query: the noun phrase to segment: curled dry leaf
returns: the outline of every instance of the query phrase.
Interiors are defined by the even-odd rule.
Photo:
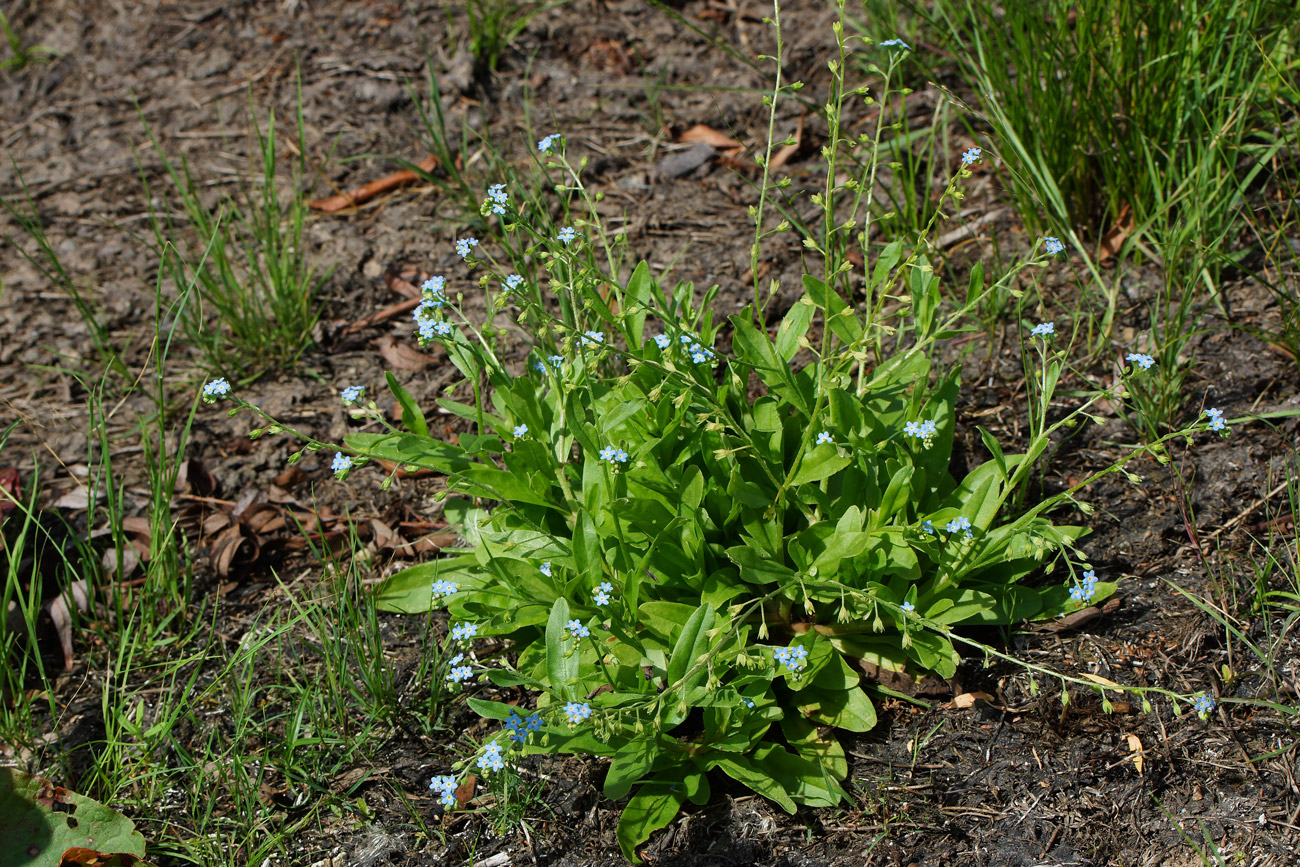
[[[1137,774],[1142,775],[1144,770],[1144,749],[1140,739],[1136,734],[1125,734],[1125,739],[1131,754],[1132,761]]]
[[[677,139],[681,142],[688,143],[701,142],[709,145],[716,150],[721,151],[732,157],[738,156],[743,147],[740,142],[729,136],[703,124],[698,124],[683,132]]]
[[[59,595],[45,605],[45,609],[50,616],[59,639],[64,658],[65,670],[71,670],[73,661],[72,630],[73,609],[82,614],[89,609],[89,593],[86,579],[80,579],[71,583],[65,592]]]
[[[384,335],[372,341],[386,362],[393,368],[412,371],[421,370],[433,363],[435,359],[417,350],[408,343],[397,340],[390,335]]]

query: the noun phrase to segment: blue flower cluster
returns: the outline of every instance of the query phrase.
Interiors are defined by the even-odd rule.
[[[613,463],[627,463],[629,459],[629,454],[622,449],[609,445],[599,451],[599,458],[605,461],[609,461]]]
[[[913,421],[905,423],[904,428],[904,435],[908,437],[921,439],[926,447],[929,446],[933,438],[937,433],[937,425],[935,421],[931,420],[924,420],[919,422]]]
[[[454,582],[439,579],[433,582],[431,586],[431,593],[434,599],[442,599],[454,594],[458,591],[458,585]]]
[[[504,291],[508,293],[516,291],[524,284],[524,278],[518,274],[511,274],[504,279]]]
[[[1194,699],[1193,703],[1193,707],[1196,712],[1201,715],[1206,715],[1215,709],[1217,705],[1216,701],[1212,695],[1207,694],[1203,694]]]
[[[1129,353],[1126,357],[1127,361],[1134,364],[1143,370],[1149,369],[1155,364],[1155,359],[1149,355],[1141,353]]]
[[[563,139],[559,134],[552,134],[540,139],[537,143],[537,149],[543,153],[550,153],[553,147]]]
[[[678,340],[682,351],[694,364],[702,364],[714,361],[717,357],[715,352],[712,348],[704,346],[693,333],[686,332],[679,335]],[[660,334],[652,338],[660,350],[667,350],[672,343],[671,338],[665,334]]]
[[[799,672],[805,668],[808,655],[806,647],[799,645],[784,647],[778,647],[774,652],[774,658],[777,663],[785,666],[790,672]]]
[[[432,777],[429,789],[438,794],[439,803],[446,810],[451,810],[457,805],[456,792],[458,785],[455,777],[450,775],[439,775]]]
[[[331,469],[336,475],[345,473],[352,468],[352,461],[350,457],[343,454],[337,451],[331,465]]]
[[[557,239],[567,245],[574,241],[577,238],[582,236],[582,233],[577,232],[572,226],[565,226],[558,231],[557,235]]]
[[[449,661],[449,672],[447,676],[447,681],[454,684],[459,684],[464,682],[472,676],[473,672],[472,666],[463,663],[465,659],[465,654],[458,654]]]
[[[1226,421],[1224,420],[1222,411],[1216,408],[1204,409],[1204,415],[1209,418],[1209,426],[1210,430],[1220,433],[1225,436],[1229,436],[1229,427]]]
[[[1044,248],[1049,255],[1055,255],[1063,252],[1065,248],[1063,243],[1056,237],[1047,236],[1044,240]]]
[[[504,184],[497,184],[489,186],[488,194],[492,212],[498,215],[503,215],[506,213],[505,208],[508,203],[508,193],[506,193]]]
[[[965,151],[962,156],[961,160],[963,167],[968,166],[979,160],[982,154],[982,149],[977,147],[972,147]]]
[[[1096,580],[1095,571],[1089,570],[1083,573],[1082,581],[1071,588],[1070,597],[1073,602],[1081,604],[1091,599],[1095,593],[1096,585]]]
[[[503,770],[505,765],[500,745],[493,742],[484,745],[483,752],[478,758],[477,763],[478,767],[486,772],[499,771]]]
[[[456,253],[464,259],[468,259],[473,249],[479,245],[478,240],[471,236],[460,239],[455,242]]]
[[[446,301],[445,291],[446,281],[444,277],[437,276],[426,279],[421,288],[421,299],[413,314],[413,319],[417,327],[419,342],[424,345],[438,336],[451,335],[452,327],[444,318],[443,308]]]
[[[1056,334],[1053,322],[1046,322],[1035,326],[1031,332],[1031,336],[1044,338],[1045,339]]]
[[[588,703],[568,702],[564,707],[564,711],[567,721],[572,725],[577,725],[589,718],[592,713],[592,709]]]
[[[207,403],[214,403],[217,398],[228,396],[231,391],[231,387],[228,381],[223,377],[214,379],[204,385],[202,392],[203,400]]]
[[[892,38],[878,43],[879,47],[895,47],[905,51],[910,51],[911,49],[909,45],[900,39],[896,38]]]
[[[593,594],[593,602],[599,606],[604,606],[610,603],[614,587],[610,582],[602,582],[596,589]]]
[[[969,539],[973,538],[972,525],[969,519],[963,516],[961,516],[949,521],[945,527],[945,531],[950,534],[954,534],[958,532],[964,532],[965,538]]]
[[[513,713],[505,722],[505,726],[509,731],[508,737],[516,742],[523,743],[527,738],[528,734],[540,730],[542,723],[541,715],[535,713],[523,719],[517,713]]]
[[[477,635],[478,629],[477,624],[463,623],[453,627],[451,631],[451,639],[457,641],[469,641]]]
[[[590,629],[584,625],[577,619],[572,619],[566,623],[565,627],[574,638],[583,638],[591,636]]]
[[[363,398],[365,390],[365,386],[354,386],[345,387],[340,393],[342,401],[345,406],[350,406],[356,404]]]

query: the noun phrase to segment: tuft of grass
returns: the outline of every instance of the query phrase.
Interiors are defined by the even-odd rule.
[[[157,210],[142,165],[141,174],[148,201],[155,248],[174,286],[195,285],[195,302],[176,306],[187,339],[199,349],[209,370],[224,372],[240,370],[245,381],[273,366],[292,367],[310,344],[319,313],[317,297],[330,272],[319,273],[305,254],[303,232],[307,217],[304,128],[300,92],[298,105],[296,153],[288,197],[281,196],[275,113],[271,112],[265,129],[254,120],[255,148],[259,170],[251,184],[241,184],[239,198],[228,195],[211,204],[183,157],[178,164],[170,158],[148,124],[145,129],[178,197],[182,211],[177,217],[168,209]],[[205,256],[197,262],[197,251],[206,248]]]
[[[0,9],[0,30],[9,46],[11,56],[0,60],[0,72],[9,71],[18,71],[35,62],[44,62],[60,57],[59,53],[46,46],[40,45],[25,47],[4,12]]]
[[[465,7],[467,13],[470,48],[474,63],[474,72],[478,79],[496,70],[502,55],[508,47],[526,28],[533,17],[542,12],[561,5],[565,0],[549,3],[532,0],[467,0]]]

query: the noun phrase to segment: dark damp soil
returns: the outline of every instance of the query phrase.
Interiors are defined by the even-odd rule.
[[[467,175],[486,158],[474,141],[484,132],[511,164],[525,164],[530,141],[559,129],[573,153],[590,155],[583,182],[604,196],[600,214],[623,231],[631,261],[646,259],[660,278],[720,286],[715,315],[732,314],[751,298],[752,160],[729,160],[677,142],[681,131],[702,123],[758,149],[767,131],[763,76],[713,43],[753,59],[774,49],[761,4],[691,0],[669,4],[701,33],[637,0],[576,0],[536,15],[490,73],[474,70],[460,8],[370,0],[53,0],[6,5],[22,38],[57,50],[57,59],[0,75],[0,196],[16,199],[20,172],[53,245],[134,371],[150,359],[157,257],[134,237],[148,230],[144,179],[167,188],[143,124],[198,177],[221,189],[248,175],[252,122],[295,117],[299,73],[313,197],[354,188],[426,155],[416,104],[431,70],[438,78],[449,139]],[[792,815],[720,778],[709,806],[688,809],[644,849],[655,865],[1194,865],[1215,846],[1224,863],[1294,865],[1300,830],[1295,731],[1270,709],[1223,704],[1206,723],[1158,701],[1150,713],[1118,700],[1108,714],[1092,691],[1072,690],[995,660],[968,659],[945,694],[880,701],[881,725],[849,740],[851,805]],[[1047,669],[1242,698],[1295,699],[1297,642],[1292,629],[1248,606],[1265,550],[1281,559],[1271,589],[1295,575],[1293,518],[1284,481],[1295,465],[1296,419],[1281,418],[1174,448],[1175,466],[1141,462],[1139,485],[1112,474],[1083,492],[1094,511],[1069,517],[1093,528],[1084,545],[1101,573],[1118,579],[1122,605],[1074,631],[980,635]],[[237,643],[286,592],[271,572],[306,587],[321,577],[292,531],[266,521],[224,550],[205,527],[223,513],[317,516],[325,544],[340,545],[353,521],[382,574],[453,543],[439,532],[438,479],[410,479],[387,491],[365,473],[334,485],[322,453],[286,472],[289,443],[247,440],[248,420],[200,410],[188,448],[187,479],[176,506],[198,555],[195,596],[225,640]],[[601,796],[602,761],[526,758],[522,780],[539,788],[521,823],[498,830],[486,808],[441,817],[427,791],[428,774],[451,759],[454,737],[483,723],[456,702],[435,732],[397,721],[367,756],[345,755],[311,796],[350,805],[298,832],[291,864],[468,863],[622,864],[614,834],[620,807]],[[463,202],[434,185],[417,184],[382,196],[349,216],[312,216],[305,237],[328,277],[317,341],[294,370],[268,372],[241,394],[311,436],[337,440],[348,427],[333,382],[380,384],[392,363],[380,350],[410,340],[406,316],[349,331],[348,326],[398,301],[385,278],[404,269],[464,275],[451,244],[469,225]],[[41,466],[41,505],[86,531],[73,492],[92,458],[85,393],[99,373],[88,330],[68,297],[7,245],[0,246],[0,399],[14,428],[2,459],[27,479]],[[1193,352],[1186,413],[1214,404],[1238,414],[1299,408],[1296,363],[1251,335],[1280,315],[1265,290],[1231,272]],[[985,460],[977,424],[1012,448],[1024,439],[1025,395],[1016,321],[951,348],[964,370],[958,461]],[[973,237],[938,252],[954,285],[997,243],[1003,252],[1029,246],[987,163],[961,210]],[[92,647],[78,635],[74,667],[55,683],[58,720],[41,733],[73,750],[104,736]],[[832,38],[827,3],[785,4],[787,80],[803,80],[812,105],[825,95]],[[1034,490],[1059,491],[1121,457],[1134,432],[1114,420],[1062,439]],[[446,624],[381,614],[381,634],[407,701],[419,707],[418,648]],[[784,169],[796,188],[817,188],[824,123],[792,101],[777,117],[778,136],[802,128],[803,146]],[[759,263],[761,281],[780,280],[778,312],[797,298],[803,253],[794,240],[768,247]],[[1151,269],[1132,273],[1117,331],[1124,340],[1143,330],[1162,277]],[[427,407],[456,376],[437,354],[424,366],[396,364],[398,380]],[[1064,321],[1080,291],[1065,269],[1024,315]],[[115,457],[133,517],[147,508],[142,450],[124,447]],[[189,348],[170,356],[178,394],[208,374]],[[134,397],[108,425],[123,444],[146,402]],[[1229,611],[1239,641],[1181,591]],[[5,750],[4,761],[40,771],[51,756]],[[1245,640],[1274,648],[1275,681],[1245,647]],[[936,85],[915,81],[914,112],[942,99]],[[0,215],[0,233],[31,250],[11,218]],[[168,821],[185,830],[185,811],[158,805]]]

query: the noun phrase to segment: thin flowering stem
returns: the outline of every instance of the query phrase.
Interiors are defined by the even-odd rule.
[[[766,303],[760,300],[759,252],[763,234],[762,229],[770,180],[770,164],[775,143],[775,130],[778,102],[783,89],[782,81],[783,69],[783,43],[780,19],[780,0],[773,0],[773,14],[772,21],[776,43],[774,60],[776,69],[771,95],[768,99],[769,113],[765,152],[761,162],[762,173],[759,186],[759,200],[755,215],[755,234],[750,254],[754,296],[754,323],[761,327]]]

